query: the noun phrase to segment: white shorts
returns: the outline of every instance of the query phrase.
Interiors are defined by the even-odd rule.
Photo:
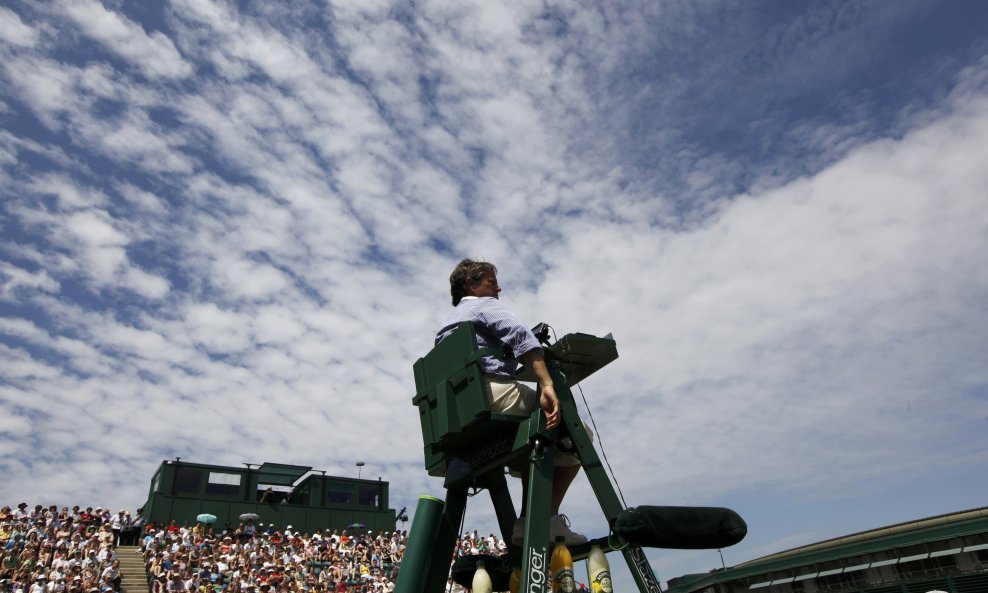
[[[486,376],[488,402],[492,412],[508,415],[523,416],[529,416],[539,408],[539,399],[537,391],[528,385],[506,378],[491,376]],[[554,466],[567,467],[580,466],[580,461],[575,454],[557,451],[554,460]],[[587,425],[581,421],[584,429],[592,442],[594,437],[593,433]]]

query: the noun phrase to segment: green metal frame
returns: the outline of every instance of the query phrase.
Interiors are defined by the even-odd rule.
[[[595,338],[581,334],[571,335],[564,336],[553,348],[546,349],[546,358],[560,405],[563,420],[575,447],[578,458],[601,508],[610,526],[625,508],[621,503],[588,435],[583,429],[574,398],[569,387],[570,382],[562,370],[567,366],[565,353],[572,341],[592,339],[610,343],[615,359],[618,355],[613,340],[605,338]],[[662,593],[649,562],[640,546],[624,545],[620,549],[641,593]],[[586,367],[595,366],[591,360],[585,367],[572,368],[571,372],[575,374]],[[554,348],[559,344],[563,348]]]
[[[554,444],[562,433],[568,433],[609,526],[624,509],[581,422],[569,387],[618,357],[614,340],[581,334],[569,334],[545,350],[547,363],[561,407],[562,426],[547,432],[541,410],[529,418],[496,414],[490,412],[484,375],[478,361],[485,356],[504,357],[502,352],[478,348],[473,323],[464,323],[414,365],[417,392],[412,401],[419,409],[424,445],[425,466],[430,475],[445,477],[446,498],[441,514],[435,509],[416,517],[410,537],[408,552],[416,559],[424,556],[415,550],[419,546],[430,547],[428,567],[402,568],[396,587],[397,593],[439,593],[444,587],[470,487],[489,489],[504,540],[510,542],[516,516],[504,476],[504,466],[528,472],[524,546],[520,549],[509,543],[509,553],[513,561],[519,562],[522,570],[521,590],[527,593],[548,593],[550,544],[548,535],[553,473]],[[642,549],[611,538],[600,542],[607,551],[620,548],[641,593],[662,593]],[[589,543],[570,550],[576,560],[589,554]]]

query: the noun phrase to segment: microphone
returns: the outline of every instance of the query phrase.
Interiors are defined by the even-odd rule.
[[[721,507],[642,506],[625,509],[615,519],[613,532],[629,543],[645,547],[673,549],[719,549],[739,543],[747,535],[747,526],[743,519],[733,510]]]

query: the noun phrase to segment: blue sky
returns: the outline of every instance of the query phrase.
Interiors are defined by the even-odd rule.
[[[303,464],[349,476],[363,459],[365,474],[390,480],[396,509],[442,488],[423,473],[411,370],[448,310],[448,272],[465,255],[497,263],[504,297],[530,323],[547,320],[558,332],[614,333],[622,357],[583,386],[628,503],[730,505],[750,521],[749,538],[723,553],[728,564],[869,527],[985,505],[988,431],[988,207],[988,40],[983,2],[744,2],[277,2],[6,1],[0,8],[0,426],[0,498],[135,507],[143,501],[151,474],[165,457],[234,464],[265,461]],[[720,566],[716,552],[653,551],[649,554],[662,579]],[[604,532],[588,486],[581,479],[564,505],[576,528],[594,536]],[[474,504],[467,521],[483,531],[494,526],[487,504]]]

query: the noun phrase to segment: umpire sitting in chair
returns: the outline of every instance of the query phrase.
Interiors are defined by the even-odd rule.
[[[507,415],[530,416],[539,405],[545,413],[547,430],[556,427],[560,421],[559,403],[538,339],[518,318],[512,310],[500,302],[498,295],[501,291],[497,279],[497,269],[492,263],[463,259],[450,275],[450,289],[454,308],[437,334],[435,344],[439,343],[463,322],[474,322],[478,347],[491,348],[509,353],[514,359],[504,360],[485,356],[480,363],[484,371],[491,411]],[[551,540],[563,535],[567,545],[586,543],[587,537],[570,531],[568,518],[558,512],[566,491],[580,471],[579,460],[572,454],[556,453],[549,523]],[[539,391],[515,380],[520,360],[531,369],[538,381]],[[525,501],[523,496],[521,515],[513,527],[512,541],[520,546],[524,538]],[[523,491],[527,491],[527,476],[522,473]]]

